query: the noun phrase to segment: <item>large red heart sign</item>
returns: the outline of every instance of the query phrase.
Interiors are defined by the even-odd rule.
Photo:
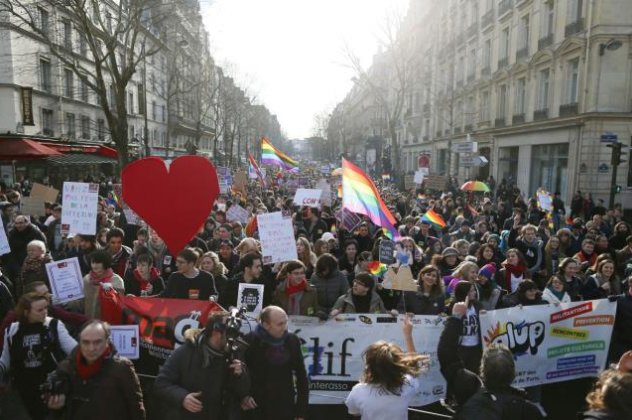
[[[186,246],[206,220],[219,193],[219,184],[215,168],[207,159],[200,156],[183,156],[174,160],[169,167],[158,157],[149,157],[136,161],[126,166],[122,172],[122,192],[125,203],[148,223],[165,242],[171,253],[175,255]]]

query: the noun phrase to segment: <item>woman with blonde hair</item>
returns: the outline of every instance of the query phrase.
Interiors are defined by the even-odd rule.
[[[478,278],[478,272],[479,268],[476,263],[469,261],[463,261],[456,267],[448,284],[445,292],[451,295],[453,293],[457,283],[460,281],[467,281],[473,284],[475,284]]]
[[[198,268],[209,273],[213,276],[216,291],[220,294],[222,293],[228,281],[228,270],[224,264],[220,260],[218,255],[214,251],[210,251],[203,254],[199,259],[197,263],[197,268]]]
[[[235,248],[235,252],[241,257],[248,253],[253,251],[260,252],[260,246],[259,242],[255,239],[251,237],[243,238]]]
[[[364,352],[364,358],[365,364],[360,382],[353,387],[345,402],[349,413],[354,416],[361,416],[363,420],[373,419],[408,420],[408,408],[419,389],[419,376],[425,369],[425,364],[428,360],[427,356],[416,354],[412,338],[412,323],[409,317],[405,317],[403,327],[406,345],[408,353],[406,353],[396,344],[380,340],[370,345]]]
[[[317,258],[316,254],[312,250],[311,244],[307,238],[300,236],[302,237],[298,237],[296,244],[298,259],[305,265],[306,275],[307,278],[311,278],[316,264]]]

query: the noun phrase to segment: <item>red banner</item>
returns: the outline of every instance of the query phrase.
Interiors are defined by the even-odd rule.
[[[210,301],[175,299],[145,298],[108,294],[107,298],[102,299],[102,319],[116,325],[139,325],[141,346],[140,359],[135,363],[139,373],[151,375],[156,375],[159,367],[169,356],[173,349],[184,343],[184,332],[191,328],[203,328],[210,312],[224,310],[217,303]]]

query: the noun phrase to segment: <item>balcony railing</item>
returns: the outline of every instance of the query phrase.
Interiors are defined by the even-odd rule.
[[[559,110],[559,115],[560,117],[564,117],[573,116],[578,114],[578,102],[573,102],[575,103],[571,103],[560,105]]]
[[[548,108],[541,108],[543,109],[535,110],[534,113],[533,120],[536,121],[538,121],[548,119]]]
[[[506,125],[506,121],[505,117],[495,118],[494,126],[498,128],[507,126]]]
[[[577,20],[565,26],[565,36],[569,36],[577,33],[583,30],[584,28],[584,18],[580,18]]]
[[[538,44],[538,50],[541,50],[553,44],[553,33],[550,33],[544,37],[539,39]]]
[[[525,123],[525,114],[523,113],[520,114],[516,114],[512,116],[512,123],[513,125]]]
[[[481,22],[481,29],[485,28],[491,24],[494,20],[494,10],[492,7],[490,10],[485,13],[482,17]]]
[[[529,49],[528,45],[519,49],[516,53],[516,59],[518,60],[527,57],[529,54]]]
[[[503,15],[509,11],[513,8],[513,0],[501,0],[499,4],[499,11],[498,13],[499,17]]]
[[[501,69],[507,66],[509,62],[508,57],[504,57],[504,58],[498,60],[498,69]]]

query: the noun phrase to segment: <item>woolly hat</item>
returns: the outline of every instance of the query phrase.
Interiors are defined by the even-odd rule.
[[[375,281],[372,276],[368,273],[359,273],[355,276],[354,280],[362,284],[366,287],[372,290],[375,284]]]
[[[335,238],[334,234],[330,232],[325,232],[321,237],[322,240],[326,242],[331,241],[329,240],[334,240]]]
[[[479,270],[478,274],[483,276],[487,278],[488,280],[492,280],[492,278],[495,274],[497,270],[495,264],[489,263],[485,265]]]
[[[457,249],[453,247],[448,247],[443,250],[441,255],[444,257],[451,256],[459,256],[459,253]]]

